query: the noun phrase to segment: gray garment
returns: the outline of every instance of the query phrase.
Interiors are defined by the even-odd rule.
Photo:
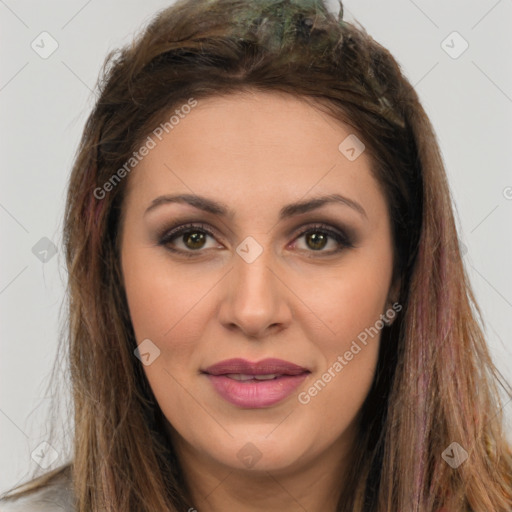
[[[69,471],[54,479],[47,485],[43,488],[23,497],[15,499],[9,499],[5,498],[0,501],[0,512],[75,512],[74,502]]]

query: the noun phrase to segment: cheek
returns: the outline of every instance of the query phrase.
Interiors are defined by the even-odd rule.
[[[215,284],[215,279],[206,272],[184,270],[181,266],[172,265],[164,255],[155,258],[153,248],[133,251],[123,259],[124,280],[130,315],[138,344],[145,338],[151,339],[162,351],[161,355],[166,359],[167,353],[165,347],[170,345],[171,339],[173,349],[192,350],[192,342],[197,339],[200,325],[202,298]]]
[[[360,334],[363,339],[367,328],[374,327],[377,321],[377,329],[381,330],[383,326],[381,316],[385,312],[391,280],[392,257],[391,252],[379,251],[379,257],[362,251],[349,254],[338,267],[314,275],[314,280],[303,277],[295,283],[294,290],[309,308],[312,321],[303,323],[303,327],[310,330],[308,337],[323,347],[323,352],[331,358],[348,350],[352,341],[357,339]]]
[[[324,322],[330,326],[328,331],[324,328],[316,332],[315,343],[322,356],[318,371],[302,389],[302,395],[298,397],[300,403],[307,407],[311,407],[311,414],[320,414],[326,425],[338,428],[341,422],[346,427],[348,423],[357,413],[371,387],[377,362],[383,324],[380,318],[384,310],[386,297],[385,293],[376,293],[374,281],[371,286],[362,289],[351,279],[341,283],[334,283],[330,302],[324,302],[322,312]]]
[[[392,254],[390,248],[373,254],[361,254],[348,258],[337,270],[315,281],[318,286],[315,293],[308,292],[305,285],[300,293],[308,298],[307,303],[317,320],[303,323],[303,327],[309,328],[308,337],[314,341],[322,356],[322,361],[317,373],[301,390],[298,400],[306,410],[304,414],[320,418],[322,426],[334,435],[337,430],[346,428],[356,416],[369,391],[373,381],[378,358],[380,339],[383,327],[382,314],[386,312],[388,293],[391,282]]]
[[[146,376],[157,401],[168,420],[186,430],[188,419],[197,414],[197,403],[190,397],[200,397],[200,391],[194,387],[197,383],[191,378],[199,366],[199,356],[198,343],[204,331],[201,320],[206,318],[207,314],[204,309],[206,303],[200,300],[217,281],[206,274],[202,276],[199,272],[182,271],[179,266],[170,265],[168,258],[154,257],[154,249],[139,248],[123,258],[124,280],[130,315],[137,343],[150,339],[159,348],[159,356],[150,364],[143,367]]]

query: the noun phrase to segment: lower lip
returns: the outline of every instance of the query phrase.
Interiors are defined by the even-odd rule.
[[[239,407],[252,408],[261,408],[273,405],[283,400],[287,397],[302,383],[309,373],[306,372],[295,376],[286,375],[275,379],[258,381],[253,380],[247,381],[238,381],[222,375],[218,376],[207,374],[208,378],[219,395],[229,402]]]

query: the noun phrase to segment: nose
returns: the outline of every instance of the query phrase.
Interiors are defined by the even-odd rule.
[[[230,330],[240,330],[246,337],[260,339],[270,334],[274,334],[286,328],[291,322],[292,314],[289,303],[291,292],[282,279],[282,273],[278,270],[275,258],[268,248],[264,248],[262,253],[255,260],[250,263],[236,253],[233,258],[233,267],[224,281],[222,295],[222,301],[219,311],[219,319],[223,326]]]

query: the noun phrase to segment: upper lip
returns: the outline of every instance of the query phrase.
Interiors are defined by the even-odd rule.
[[[237,374],[254,375],[265,375],[269,374],[286,375],[298,375],[309,371],[308,369],[293,363],[284,360],[273,358],[268,358],[257,362],[253,362],[240,358],[234,358],[219,362],[206,368],[203,372],[212,375]]]

